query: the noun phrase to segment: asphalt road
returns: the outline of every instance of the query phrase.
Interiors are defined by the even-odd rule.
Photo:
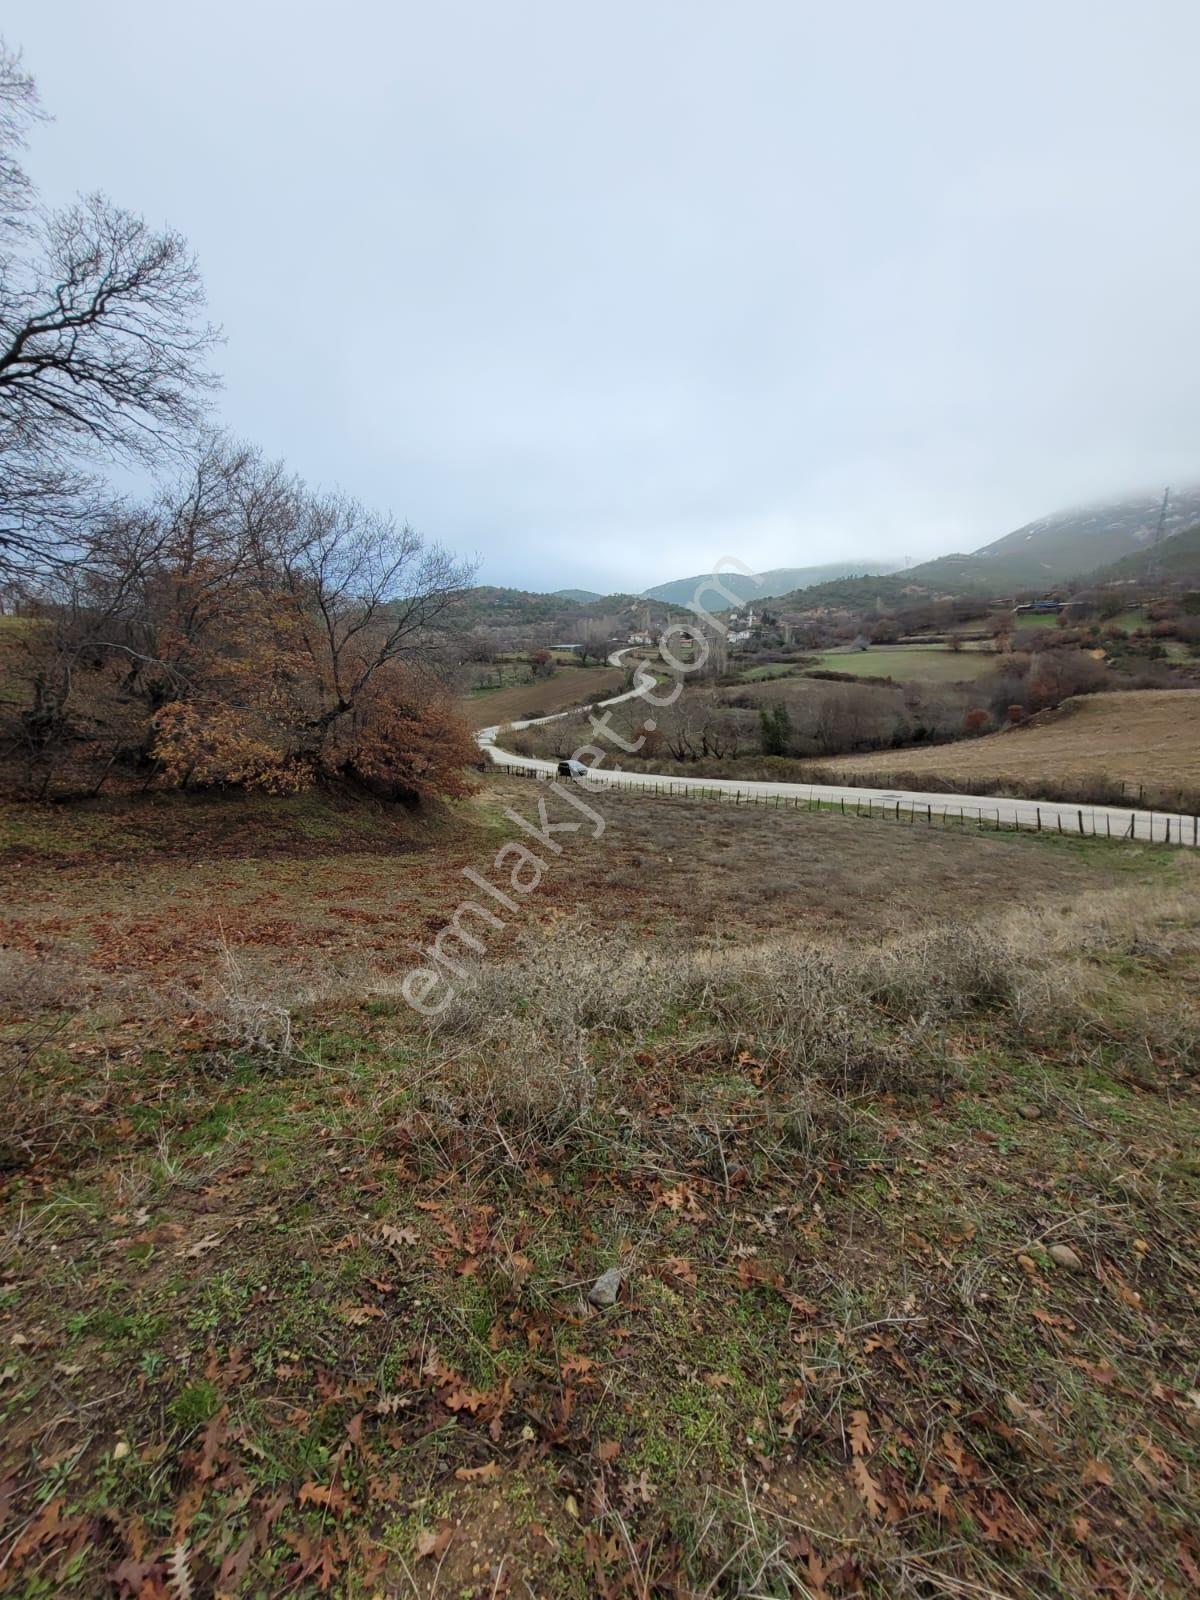
[[[1200,845],[1200,821],[1187,815],[982,795],[940,794],[916,791],[713,778],[694,778],[619,769],[620,751],[614,747],[612,764],[593,767],[585,786],[600,791],[605,785],[675,794],[697,791],[730,795],[749,803],[768,803],[773,799],[788,805],[844,806],[848,810],[876,809],[916,820],[954,819],[995,826],[1196,846]],[[550,777],[558,771],[556,761],[525,758],[498,747],[499,725],[477,731],[477,744],[499,768]],[[591,710],[618,704],[640,694],[638,687],[600,702]],[[570,711],[508,725],[513,730],[575,714]],[[624,649],[609,657],[610,664],[620,666]]]

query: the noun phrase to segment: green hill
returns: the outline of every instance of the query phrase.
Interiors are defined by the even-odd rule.
[[[707,583],[719,583],[742,604],[783,599],[796,609],[831,607],[860,611],[929,598],[1007,596],[1034,593],[1085,578],[1099,583],[1147,576],[1146,555],[1158,526],[1161,495],[1146,494],[1057,513],[1029,523],[971,553],[949,554],[899,572],[882,563],[870,574],[862,562],[774,569],[752,576],[735,573],[698,574],[649,588],[642,595],[616,594],[604,596],[580,588],[541,593],[484,585],[468,591],[456,608],[471,621],[512,625],[602,615],[640,623],[647,611],[652,624],[674,607],[687,606]],[[1200,523],[1200,486],[1171,492],[1165,529],[1162,574],[1165,579],[1191,579],[1196,573],[1191,549]],[[701,599],[713,610],[720,608],[720,594],[712,591]]]
[[[874,564],[860,561],[855,563],[831,563],[814,567],[773,569],[754,575],[726,572],[718,574],[698,574],[643,590],[644,597],[679,606],[687,606],[705,586],[719,584],[741,604],[756,602],[784,595],[796,590],[877,570],[885,572],[892,570],[888,563]],[[701,602],[710,610],[720,609],[720,591],[711,590],[701,596]]]
[[[864,610],[879,601],[890,606],[914,597],[995,596],[1034,592],[1088,576],[1127,558],[1136,559],[1152,542],[1158,523],[1162,496],[1144,495],[1059,513],[1031,522],[974,552],[946,555],[897,573],[824,583],[787,596],[795,607],[837,606]],[[1168,542],[1200,519],[1200,487],[1172,492],[1166,523]]]
[[[1117,582],[1149,582],[1157,575],[1165,582],[1200,582],[1200,522],[1163,540],[1156,561],[1153,548],[1146,548],[1098,570],[1089,576],[1097,584]]]
[[[1136,554],[1152,542],[1159,522],[1161,493],[1059,513],[1030,523],[968,557],[972,572],[1003,574],[1002,583],[1043,584],[1069,579]],[[1165,530],[1168,536],[1178,533],[1200,519],[1200,488],[1173,491],[1168,507]]]
[[[615,619],[619,626],[652,625],[667,620],[671,609],[663,603],[628,594],[593,596],[582,590],[552,593],[531,592],[503,586],[477,585],[465,591],[452,607],[456,619],[469,626],[505,627],[542,625],[567,626],[589,618]]]

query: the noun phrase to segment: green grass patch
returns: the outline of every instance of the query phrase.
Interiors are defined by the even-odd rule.
[[[995,670],[998,660],[992,653],[972,650],[952,651],[941,645],[924,646],[873,646],[866,651],[846,650],[829,650],[816,656],[813,663],[818,669],[848,673],[858,676],[890,677],[898,681],[960,682],[970,680]]]

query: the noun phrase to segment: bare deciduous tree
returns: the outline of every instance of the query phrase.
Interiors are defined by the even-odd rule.
[[[13,234],[26,227],[33,198],[33,186],[20,161],[18,152],[25,147],[27,130],[38,121],[45,120],[33,78],[23,70],[20,56],[0,41],[0,236],[6,249]]]
[[[880,702],[869,686],[836,684],[807,699],[806,708],[811,719],[811,732],[820,753],[831,755],[854,749],[874,741],[880,736],[882,723]]]
[[[59,212],[43,211],[18,157],[28,129],[40,116],[35,86],[12,53],[0,45],[0,582],[33,579],[77,556],[80,525],[95,516],[97,492],[89,464],[115,455],[148,460],[185,437],[198,425],[213,378],[203,367],[217,334],[202,318],[203,290],[193,257],[179,233],[153,230],[140,218],[95,194]]]

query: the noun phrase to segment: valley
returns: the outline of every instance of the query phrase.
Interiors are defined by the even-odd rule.
[[[1200,1586],[1200,556],[1196,6],[969,7],[428,5],[55,7],[8,0],[0,62],[0,1600],[1194,1600]]]

